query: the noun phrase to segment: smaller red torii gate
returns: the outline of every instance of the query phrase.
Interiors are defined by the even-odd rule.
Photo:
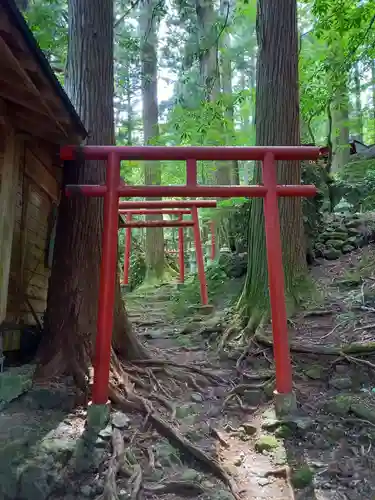
[[[217,207],[217,202],[213,200],[185,200],[165,202],[157,202],[159,206],[165,205],[171,208],[153,208],[153,200],[143,202],[138,203],[142,206],[148,206],[151,208],[131,209],[127,208],[129,203],[133,206],[138,202],[121,202],[119,204],[119,214],[126,217],[125,223],[119,225],[120,228],[126,228],[124,256],[123,285],[127,285],[129,280],[131,238],[131,232],[132,228],[157,227],[178,227],[178,244],[179,266],[180,282],[183,283],[185,278],[185,259],[184,236],[184,227],[193,227],[194,241],[196,251],[197,267],[200,286],[201,301],[203,306],[208,304],[208,296],[204,265],[204,261],[198,214],[198,208],[207,207]],[[133,215],[177,215],[179,220],[163,220],[147,221],[133,220]],[[215,238],[212,232],[211,253],[211,259],[215,254]],[[191,215],[192,219],[189,221],[183,220],[183,215]],[[184,206],[190,208],[179,208]],[[210,229],[213,230],[212,224]]]
[[[296,197],[315,196],[317,192],[316,187],[311,185],[277,185],[276,160],[317,160],[320,148],[299,146],[243,147],[187,147],[145,146],[141,147],[121,146],[87,146],[81,147],[67,146],[61,149],[61,160],[74,160],[77,156],[82,156],[86,159],[107,161],[106,185],[66,185],[66,195],[81,195],[93,197],[104,197],[103,235],[97,329],[97,335],[95,344],[94,379],[92,394],[92,405],[106,405],[108,401],[108,389],[110,366],[116,277],[117,273],[118,217],[119,197],[202,197],[229,198],[238,196],[247,198],[258,197],[264,199],[264,209],[266,246],[276,379],[275,403],[278,410],[290,410],[295,404],[292,381],[292,370],[289,346],[279,217],[278,198],[288,196]],[[169,161],[186,161],[186,186],[159,186],[155,185],[129,186],[122,184],[120,177],[120,160]],[[262,162],[263,185],[247,186],[215,186],[197,185],[197,161],[233,161],[250,160]]]

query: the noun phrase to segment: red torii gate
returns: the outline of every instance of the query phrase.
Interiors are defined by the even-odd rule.
[[[74,185],[66,186],[66,195],[79,194],[92,197],[104,197],[103,238],[96,346],[92,400],[93,405],[106,405],[108,401],[108,383],[109,379],[115,291],[117,268],[118,210],[120,197],[209,197],[228,198],[237,196],[244,197],[264,197],[264,209],[268,272],[276,378],[275,405],[280,410],[288,410],[295,405],[292,387],[292,372],[289,347],[279,218],[278,197],[283,196],[303,197],[316,195],[317,191],[316,186],[306,185],[277,185],[276,160],[316,160],[319,155],[319,148],[299,146],[249,147],[170,147],[148,146],[139,147],[123,146],[89,146],[79,147],[68,146],[61,149],[61,159],[66,160],[75,160],[78,151],[85,159],[100,160],[107,160],[106,185]],[[186,186],[158,186],[154,185],[132,186],[123,185],[120,180],[120,160],[186,161],[187,173]],[[262,171],[263,185],[247,186],[213,186],[197,185],[197,161],[232,161],[253,160],[262,162]]]
[[[118,214],[126,216],[126,221],[118,227],[126,227],[124,258],[123,285],[127,285],[129,281],[130,253],[131,243],[131,228],[154,227],[178,227],[178,248],[179,262],[180,282],[184,283],[185,273],[184,227],[193,227],[198,273],[200,284],[201,301],[203,305],[208,305],[208,300],[207,285],[204,267],[204,261],[200,231],[198,213],[198,208],[207,207],[216,207],[217,203],[213,200],[184,200],[168,202],[164,201],[156,202],[150,201],[139,202],[138,206],[145,207],[149,207],[145,209],[129,209],[129,203],[133,206],[138,202],[119,202],[120,209]],[[177,215],[179,220],[139,221],[132,220],[133,215],[153,215],[151,214],[168,215]],[[183,214],[192,215],[192,221],[183,221]],[[215,251],[214,247],[214,234],[212,233],[211,258]],[[171,208],[155,208],[155,206],[167,206]]]

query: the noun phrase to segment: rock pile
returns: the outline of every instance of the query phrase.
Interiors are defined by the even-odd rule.
[[[341,255],[349,253],[368,244],[375,239],[375,230],[374,221],[370,218],[356,214],[343,216],[336,215],[326,222],[324,230],[319,235],[314,245],[314,253],[315,257],[330,260],[338,259]]]

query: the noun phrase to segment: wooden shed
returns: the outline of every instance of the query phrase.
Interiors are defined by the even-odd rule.
[[[62,185],[62,165],[59,159],[59,147],[65,144],[79,143],[86,137],[86,132],[77,114],[13,0],[1,0],[0,5],[0,321],[4,350],[18,350],[20,333],[24,325],[42,324],[46,306],[55,224]]]

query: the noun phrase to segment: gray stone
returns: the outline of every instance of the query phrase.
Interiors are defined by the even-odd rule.
[[[345,254],[351,253],[354,249],[355,251],[355,246],[354,246],[350,244],[345,244],[342,248],[342,253]]]
[[[110,439],[112,436],[113,430],[111,425],[107,425],[105,428],[99,431],[98,436],[103,439]]]
[[[99,436],[95,442],[94,441],[94,446],[97,448],[107,448],[108,444],[108,440],[104,439]]]
[[[306,431],[311,429],[315,424],[314,420],[308,417],[294,417],[290,422],[295,425],[298,430],[302,431]],[[284,423],[288,424],[288,421]]]
[[[354,219],[349,221],[345,224],[348,229],[351,228],[356,228],[362,225],[362,220],[358,219]]]
[[[357,236],[357,237],[361,235],[361,231],[356,228],[352,227],[349,227],[348,230],[348,234],[351,236]]]
[[[335,240],[331,240],[331,239],[326,241],[326,245],[335,249],[340,250],[344,244],[345,242],[346,241],[339,239]]]
[[[98,467],[103,460],[106,451],[105,448],[99,448],[87,443],[82,438],[78,443],[73,456],[71,460],[72,464],[75,469],[77,473],[87,472]]]
[[[184,470],[179,478],[179,480],[189,482],[199,482],[201,479],[201,475],[194,469],[187,469],[185,470]]]
[[[244,431],[246,435],[250,436],[256,434],[258,429],[257,428],[257,427],[249,423],[245,423],[241,425],[241,427]]]
[[[362,419],[370,421],[371,423],[375,423],[375,405],[371,404],[367,401],[357,401],[351,405],[351,411],[357,416]]]
[[[245,390],[243,394],[243,401],[248,405],[253,406],[257,406],[261,403],[262,399],[262,392],[258,390]]]
[[[74,408],[75,404],[75,398],[74,394],[68,392],[63,390],[51,390],[51,388],[34,388],[30,393],[32,407],[39,409],[55,409],[69,411]]]
[[[119,500],[129,500],[131,497],[129,493],[124,489],[121,489],[118,494]]]
[[[92,486],[86,484],[81,487],[81,492],[83,496],[88,497],[94,496],[96,495],[96,491],[95,489],[93,490]]]
[[[333,377],[329,382],[330,386],[339,390],[343,390],[348,389],[352,387],[352,381],[350,377]]]
[[[330,413],[342,416],[344,416],[349,413],[351,404],[352,403],[352,399],[353,398],[341,395],[339,396],[326,402],[324,406],[324,410]]]
[[[355,247],[356,249],[358,245],[357,244],[357,238],[354,236],[352,236],[347,239],[346,243]]]
[[[345,240],[347,237],[347,231],[329,231],[331,232],[326,231],[321,235],[320,239],[324,241],[331,240]]]
[[[228,490],[216,490],[212,497],[209,497],[213,500],[233,500],[234,497],[233,496]]]
[[[183,418],[199,413],[198,409],[197,411],[197,406],[193,404],[183,404],[185,405],[178,406],[176,409],[176,417],[179,418]]]
[[[130,423],[130,418],[125,414],[121,412],[115,412],[112,416],[112,425],[117,428],[120,429],[124,429],[129,427]]]
[[[47,472],[42,468],[35,464],[30,465],[25,467],[21,475],[19,486],[19,498],[23,500],[44,500],[48,498],[55,486],[53,483],[49,483],[47,477]]]
[[[203,396],[199,393],[192,393],[191,396],[192,401],[196,402],[197,403],[202,402],[203,400]]]
[[[306,376],[314,380],[316,380],[320,379],[324,377],[325,369],[320,365],[316,364],[314,365],[313,365],[307,369],[304,372]]]
[[[168,443],[160,443],[156,449],[156,454],[160,463],[160,465],[164,467],[169,466],[176,464],[180,465],[181,463],[178,452],[175,448]]]
[[[334,260],[338,259],[341,255],[341,251],[337,250],[333,248],[327,248],[327,249],[323,251],[323,257],[328,260]]]
[[[348,371],[348,366],[344,364],[337,364],[335,367],[335,372],[338,374],[342,375],[346,375]]]
[[[269,484],[270,483],[270,479],[268,478],[259,478],[258,481],[257,481],[260,486],[265,486]]]
[[[53,456],[50,457],[52,461],[58,460],[61,462],[65,462],[69,459],[73,452],[76,444],[75,440],[64,438],[56,438],[54,439],[50,438],[42,440],[40,449],[47,453]]]
[[[28,391],[32,386],[32,379],[30,375],[14,374],[10,370],[9,372],[0,373],[0,402],[4,403],[8,403],[17,398],[22,394]]]

